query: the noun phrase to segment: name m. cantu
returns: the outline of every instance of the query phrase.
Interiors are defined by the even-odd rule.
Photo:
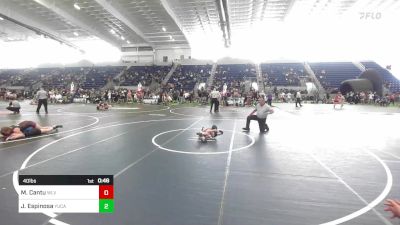
[[[35,190],[29,190],[27,193],[27,190],[21,190],[21,195],[55,195],[56,192],[55,191],[51,191]],[[27,194],[28,193],[30,194]]]

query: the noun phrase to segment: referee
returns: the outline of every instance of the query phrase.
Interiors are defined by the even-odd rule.
[[[46,91],[42,88],[39,88],[41,89],[37,92],[36,97],[38,101],[38,104],[36,112],[38,114],[43,103],[45,110],[46,115],[48,112],[47,105],[47,101],[48,95]]]
[[[213,90],[210,94],[211,102],[210,113],[212,112],[213,104],[214,106],[214,112],[218,112],[219,110],[219,100],[221,96],[219,92],[219,91],[216,90],[216,88],[213,88]]]
[[[272,114],[274,111],[272,108],[267,105],[263,96],[262,96],[258,98],[258,103],[253,111],[247,116],[246,123],[246,127],[242,128],[245,131],[250,131],[250,120],[254,120],[258,121],[260,133],[265,133],[269,131],[269,127],[266,123],[267,116],[268,114]],[[256,116],[254,114],[257,112]]]

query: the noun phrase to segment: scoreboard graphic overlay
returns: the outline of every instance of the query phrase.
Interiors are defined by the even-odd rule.
[[[63,213],[114,213],[114,196],[113,175],[19,175],[19,213],[40,213],[44,212]]]

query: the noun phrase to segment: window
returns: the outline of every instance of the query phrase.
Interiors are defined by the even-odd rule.
[[[153,48],[149,46],[142,46],[144,47],[139,47],[138,49],[139,53],[141,51],[153,51]]]
[[[123,52],[136,52],[137,51],[137,47],[122,47],[121,50]]]

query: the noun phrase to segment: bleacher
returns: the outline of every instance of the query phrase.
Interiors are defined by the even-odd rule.
[[[22,76],[25,70],[23,69],[5,69],[0,71],[0,86],[9,82],[14,86],[20,86],[18,85],[13,85],[20,83],[22,79]]]
[[[6,83],[11,86],[17,86],[28,87],[35,83],[39,81],[39,76],[37,72],[36,74],[36,69],[8,69],[10,70],[5,70],[2,72],[0,72],[0,84],[6,84]]]
[[[77,67],[55,68],[21,69],[8,69],[0,70],[0,85],[5,85],[31,87],[31,85],[41,81],[44,88],[49,90],[54,88],[65,89],[72,81],[79,87],[86,89],[97,89],[103,87],[126,67],[124,66],[106,66],[102,67]],[[334,89],[339,88],[340,84],[345,80],[358,78],[361,72],[352,62],[322,62],[320,63],[309,63],[316,76],[325,89]],[[267,84],[275,86],[299,86],[302,78],[309,77],[302,63],[264,63],[260,65],[262,75]],[[246,80],[256,81],[256,74],[255,65],[251,64],[222,64],[217,66],[216,72],[213,85],[217,87],[222,87],[225,83],[229,88],[233,87],[238,88]],[[191,91],[197,82],[206,82],[210,75],[211,71],[212,65],[179,65],[167,83],[174,85],[175,89],[183,89],[187,91]],[[148,86],[154,81],[160,83],[165,77],[171,69],[171,66],[154,66],[133,66],[122,75],[122,79],[121,86],[136,86],[140,81],[143,86]],[[387,70],[371,60],[362,62],[366,69],[374,69],[383,76],[385,85],[393,92],[400,92],[400,81]]]
[[[104,67],[78,67],[56,68],[20,69],[0,70],[0,85],[7,84],[7,85],[29,87],[38,82],[42,82],[42,86],[46,89],[52,89],[57,88],[62,89],[66,88],[71,82],[75,82],[75,84],[85,89],[95,89],[103,87],[109,79],[111,79],[121,72],[126,67],[122,66],[108,66]]]
[[[376,62],[370,61],[363,61],[365,62],[361,62],[365,67],[367,69],[373,69],[377,71],[378,73],[382,75],[384,82],[384,84],[388,87],[390,91],[395,92],[400,92],[400,80],[395,77],[390,71],[382,67],[378,64]]]
[[[300,79],[302,78],[309,77],[305,71],[303,63],[264,63],[260,65],[262,75],[264,80],[268,85],[279,86],[301,86]]]
[[[127,68],[124,66],[104,66],[102,67],[93,67],[88,73],[85,77],[85,79],[82,85],[83,90],[84,89],[95,89],[100,88],[106,85],[108,81],[112,80],[115,76],[119,74],[124,68]]]
[[[168,81],[168,83],[169,83],[174,85],[176,89],[182,89],[186,91],[191,91],[195,88],[194,87],[197,82],[206,82],[209,77],[211,73],[212,65],[181,65],[176,68],[176,69]]]
[[[256,81],[257,79],[256,71],[255,66],[254,64],[226,64],[222,65],[218,65],[216,71],[214,78],[214,85],[218,87],[220,87],[226,83],[228,88],[242,82],[246,80]]]
[[[356,79],[361,74],[361,70],[355,66],[352,62],[322,62],[318,63],[308,63],[314,72],[317,78],[325,89],[335,89],[339,88],[341,83],[346,80],[351,79]]]
[[[171,69],[171,66],[162,66],[155,65],[151,66],[133,66],[128,69],[122,76],[121,79],[123,81],[120,86],[137,86],[140,81],[143,86],[147,86],[150,85],[153,80],[156,82],[160,83],[165,77]]]
[[[68,85],[72,82],[74,82],[77,87],[80,87],[86,74],[93,68],[90,67],[69,67],[65,68],[43,68],[39,69],[40,76],[40,80],[41,80],[44,88],[49,90],[54,88],[63,89],[68,88],[67,85]]]

